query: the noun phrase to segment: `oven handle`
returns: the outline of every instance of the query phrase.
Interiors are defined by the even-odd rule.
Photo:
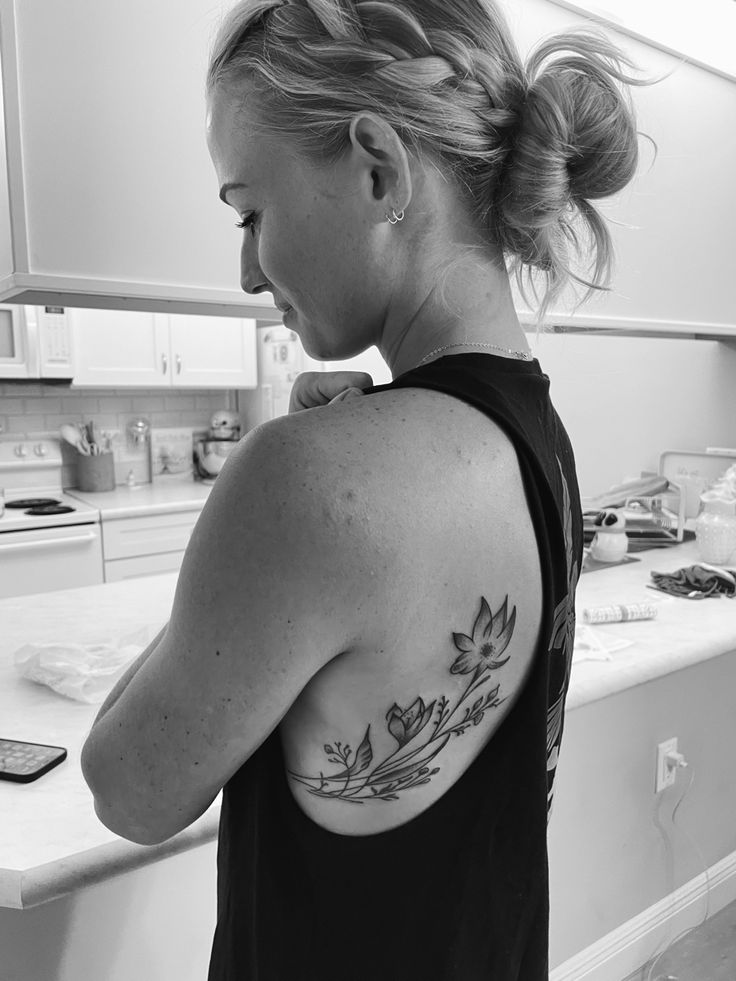
[[[96,537],[93,533],[82,536],[72,536],[50,539],[30,541],[25,543],[0,544],[0,553],[15,551],[71,545],[84,545],[95,541]]]

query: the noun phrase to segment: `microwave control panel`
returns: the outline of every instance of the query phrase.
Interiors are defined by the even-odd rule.
[[[71,377],[72,371],[71,331],[64,306],[46,306],[38,309],[37,314],[38,329],[40,344],[41,370],[43,375],[58,375],[62,377]]]

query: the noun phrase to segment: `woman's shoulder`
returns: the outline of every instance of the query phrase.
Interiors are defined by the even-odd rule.
[[[503,430],[492,418],[461,399],[429,388],[404,387],[389,389],[280,417],[266,424],[277,438],[293,445],[319,449],[325,454],[325,463],[331,460],[343,469],[348,455],[350,463],[357,468],[366,458],[357,451],[371,452],[370,462],[388,458],[395,453],[402,455],[433,454],[471,444],[475,435],[481,435],[485,448],[495,451],[512,446]]]
[[[390,521],[390,516],[405,522],[408,508],[416,517],[421,508],[439,517],[475,496],[487,501],[490,495],[500,514],[527,513],[516,452],[504,430],[489,416],[460,399],[431,389],[403,388],[382,391],[273,419],[261,428],[261,458],[274,463],[281,473],[281,492],[308,496],[315,505],[323,498],[354,495]]]

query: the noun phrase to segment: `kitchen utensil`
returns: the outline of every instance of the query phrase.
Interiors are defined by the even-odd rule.
[[[83,441],[79,429],[71,424],[62,424],[60,427],[60,434],[65,441],[75,447],[81,454],[87,454],[88,450]]]
[[[92,420],[87,424],[86,429],[87,439],[90,446],[91,453],[95,455],[99,453],[99,446],[98,446],[94,428],[94,424]]]
[[[78,424],[77,427],[80,442],[84,449],[82,451],[87,455],[91,455],[91,451],[89,442],[87,436],[86,426],[83,424]]]

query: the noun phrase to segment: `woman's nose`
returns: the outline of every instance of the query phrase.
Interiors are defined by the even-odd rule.
[[[241,289],[245,292],[251,294],[255,294],[270,290],[261,269],[257,260],[256,250],[249,247],[250,243],[244,242],[241,251]]]

